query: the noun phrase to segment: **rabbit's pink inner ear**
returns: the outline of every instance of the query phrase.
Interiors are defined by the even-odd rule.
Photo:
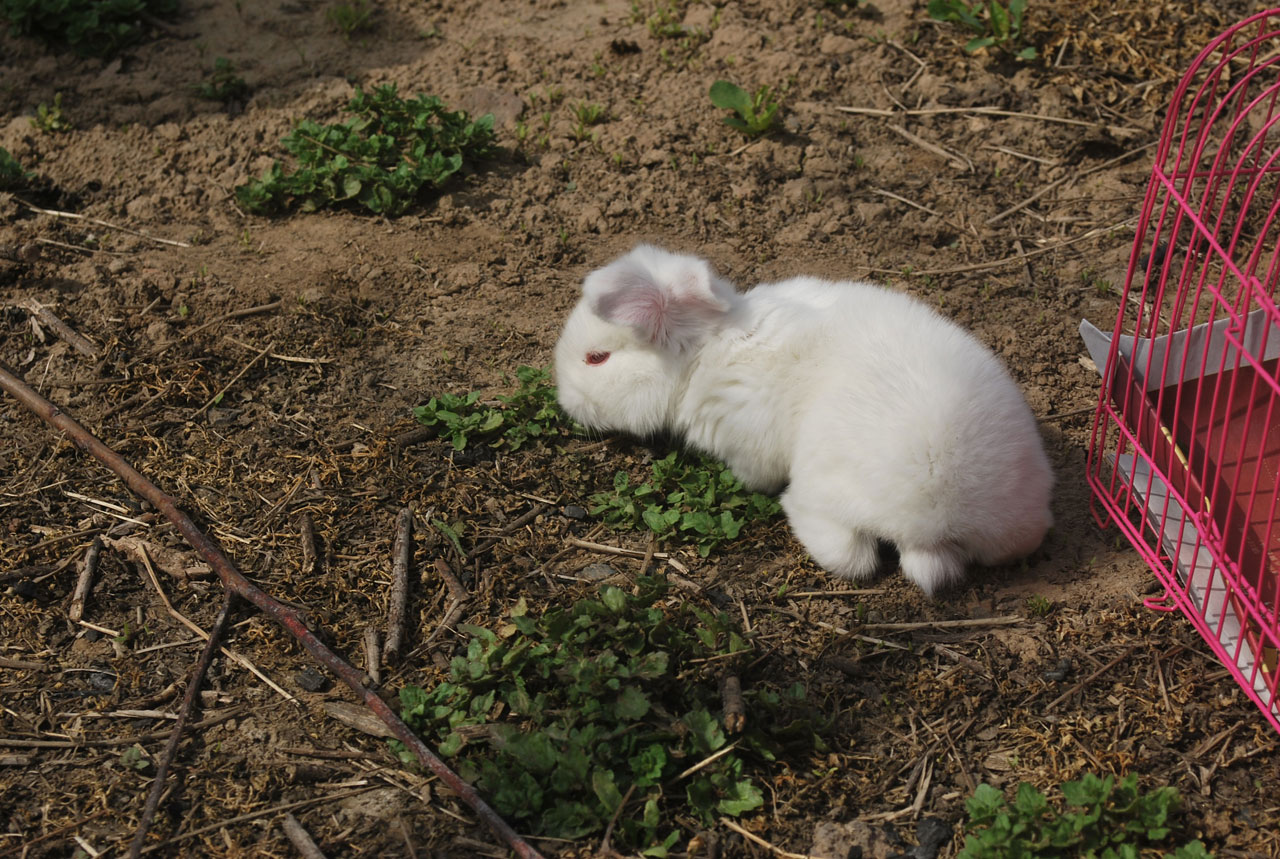
[[[603,320],[633,328],[647,341],[660,345],[665,345],[665,317],[669,297],[655,284],[641,283],[616,287],[598,296],[594,304],[594,310]]]

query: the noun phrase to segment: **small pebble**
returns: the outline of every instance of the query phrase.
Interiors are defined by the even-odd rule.
[[[1071,660],[1067,658],[1062,658],[1058,662],[1055,668],[1049,670],[1043,673],[1043,677],[1050,682],[1062,682],[1070,675],[1072,664]]]
[[[579,573],[580,577],[593,581],[600,581],[618,575],[618,571],[610,565],[602,563],[592,563],[583,568]]]
[[[315,670],[309,668],[299,672],[295,675],[295,679],[298,685],[304,690],[310,692],[322,692],[329,686],[329,682],[327,678]]]
[[[585,519],[587,515],[587,511],[582,507],[575,505],[567,505],[561,508],[562,515],[570,519],[579,520]]]
[[[952,827],[941,819],[934,817],[927,817],[920,820],[916,827],[917,846],[910,851],[908,855],[914,859],[935,859],[942,846],[949,843],[952,839]]]
[[[90,672],[87,676],[87,683],[95,692],[109,692],[115,689],[116,679],[114,675],[104,672]]]

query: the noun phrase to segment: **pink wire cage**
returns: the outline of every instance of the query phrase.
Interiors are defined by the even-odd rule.
[[[1277,731],[1280,727],[1280,524],[1280,318],[1275,291],[1280,274],[1277,241],[1280,231],[1280,8],[1242,20],[1208,45],[1196,58],[1173,95],[1138,224],[1116,322],[1099,367],[1104,379],[1091,437],[1087,471],[1099,523],[1117,525],[1164,584],[1164,596],[1147,602],[1152,608],[1183,611]]]

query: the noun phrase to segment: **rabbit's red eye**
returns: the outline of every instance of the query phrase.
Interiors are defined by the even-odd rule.
[[[606,362],[610,356],[610,352],[588,352],[586,356],[586,363],[589,365],[600,365]]]

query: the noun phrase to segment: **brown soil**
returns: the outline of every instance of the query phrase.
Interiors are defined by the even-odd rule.
[[[1018,568],[976,571],[972,583],[930,602],[890,571],[868,596],[790,597],[784,591],[842,589],[809,562],[780,521],[760,528],[708,559],[674,545],[704,599],[731,606],[775,645],[745,684],[800,679],[831,726],[829,752],[760,768],[767,806],[739,824],[792,853],[884,839],[883,826],[913,845],[920,816],[958,824],[975,783],[1053,785],[1085,773],[1140,772],[1145,786],[1175,785],[1187,809],[1179,830],[1225,856],[1280,856],[1276,736],[1181,618],[1142,607],[1157,586],[1133,551],[1093,521],[1083,469],[1097,381],[1075,332],[1080,319],[1113,320],[1154,139],[1176,76],[1205,41],[1253,5],[1185,1],[1033,3],[1028,24],[1043,58],[1031,63],[964,53],[959,30],[929,21],[922,1],[880,0],[856,9],[809,0],[688,5],[683,22],[711,34],[689,45],[652,35],[624,0],[378,3],[372,31],[343,39],[318,1],[230,4],[201,1],[147,43],[110,62],[51,52],[31,41],[0,36],[0,144],[40,176],[30,194],[0,197],[0,358],[174,494],[266,590],[307,607],[356,662],[362,628],[384,611],[393,521],[402,506],[461,527],[465,548],[501,534],[494,548],[465,563],[425,524],[416,544],[413,646],[437,629],[446,606],[433,560],[449,558],[474,594],[465,621],[492,626],[522,597],[533,607],[564,603],[594,588],[575,573],[603,559],[633,577],[641,563],[565,549],[570,534],[643,549],[641,535],[603,531],[559,512],[608,486],[617,468],[642,469],[649,450],[628,440],[561,439],[517,454],[454,453],[442,439],[399,450],[391,439],[414,425],[409,410],[437,392],[506,391],[517,364],[544,365],[583,274],[644,238],[705,255],[740,285],[802,273],[882,280],[932,303],[994,347],[1025,389],[1057,470],[1056,527],[1042,549]],[[123,550],[107,550],[81,625],[67,619],[76,564],[94,535],[144,514],[134,536],[174,552],[179,571],[197,562],[171,528],[151,519],[116,479],[7,397],[0,407],[0,657],[0,856],[125,850],[150,781],[121,752],[157,755],[197,646]],[[279,821],[289,807],[330,855],[501,855],[456,796],[398,766],[384,743],[333,720],[324,705],[351,699],[344,688],[303,691],[306,655],[271,622],[241,608],[229,643],[296,700],[219,659],[150,841],[165,855],[291,855]],[[277,143],[299,117],[338,121],[355,85],[391,84],[497,117],[502,154],[395,221],[342,210],[270,219],[244,216],[231,192],[282,154]],[[716,77],[782,88],[786,129],[748,146],[707,102]],[[832,632],[865,621],[904,622],[1020,615],[1014,626],[865,631],[910,649],[885,649]],[[159,577],[176,609],[207,628],[220,603],[216,582]],[[245,104],[200,101],[192,92],[221,55],[253,86]],[[19,303],[36,298],[99,348],[94,361],[34,324]],[[383,685],[432,684],[442,675],[421,647]],[[315,521],[325,557],[305,571],[295,521],[305,510]],[[41,134],[28,118],[58,92],[71,131]],[[603,103],[609,118],[579,141],[570,105]],[[900,108],[989,107],[1074,121],[952,112],[905,116]],[[722,856],[769,853],[718,825]],[[591,852],[596,839],[537,842],[547,855]],[[503,528],[543,499],[551,503],[524,528]],[[898,111],[894,116],[841,113],[839,105]],[[28,203],[100,220],[36,214]],[[674,819],[683,851],[696,826]],[[1052,601],[1047,615],[1029,611],[1031,596]]]

